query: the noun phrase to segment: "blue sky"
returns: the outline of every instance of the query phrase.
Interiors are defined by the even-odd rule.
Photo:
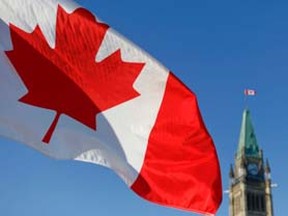
[[[269,158],[272,171],[272,180],[279,185],[273,189],[274,213],[278,216],[287,215],[285,205],[288,199],[288,173],[286,172],[288,148],[287,104],[288,82],[287,72],[288,68],[288,1],[247,0],[193,1],[189,0],[139,1],[125,0],[121,1],[113,0],[78,0],[77,2],[91,10],[102,20],[145,50],[171,70],[192,90],[197,94],[200,108],[207,127],[214,140],[219,155],[224,189],[228,189],[229,185],[228,171],[234,157],[238,143],[242,113],[245,106],[243,92],[244,88],[252,88],[257,90],[257,96],[248,98],[248,103],[259,145],[264,151],[264,156]],[[170,216],[175,215],[179,216],[194,215],[190,213],[163,207],[147,202],[137,196],[110,170],[99,166],[73,161],[58,161],[48,158],[21,144],[0,138],[0,215],[11,216],[21,215],[38,216],[114,215],[157,216],[161,215]],[[224,194],[224,199],[217,215],[228,216],[228,196]]]

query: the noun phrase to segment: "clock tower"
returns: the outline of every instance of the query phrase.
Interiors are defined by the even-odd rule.
[[[271,188],[270,167],[267,159],[264,164],[263,152],[258,146],[249,110],[245,109],[243,113],[242,123],[240,133],[238,148],[235,157],[235,163],[233,167],[231,164],[230,171],[229,208],[229,216],[273,216],[273,212]]]

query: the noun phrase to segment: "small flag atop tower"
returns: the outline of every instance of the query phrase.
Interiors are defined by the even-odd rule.
[[[244,91],[244,95],[249,96],[255,96],[256,94],[256,90],[252,89],[245,89]]]

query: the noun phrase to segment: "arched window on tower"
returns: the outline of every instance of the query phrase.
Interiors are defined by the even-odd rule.
[[[265,202],[265,198],[264,195],[261,195],[260,198],[260,208],[262,212],[265,212],[266,210]]]
[[[252,203],[251,194],[249,191],[247,194],[247,207],[248,211],[252,211]]]

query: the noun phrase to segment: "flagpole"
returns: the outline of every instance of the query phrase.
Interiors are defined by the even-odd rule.
[[[244,108],[247,109],[248,109],[248,96],[246,95],[244,95]]]
[[[244,89],[244,109],[248,109],[248,96],[246,92],[246,89]]]

